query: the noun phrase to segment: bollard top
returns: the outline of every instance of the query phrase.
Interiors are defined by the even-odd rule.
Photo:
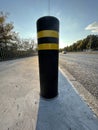
[[[42,19],[54,19],[58,21],[59,21],[59,19],[53,16],[42,16],[44,17],[40,17],[37,21],[41,20]]]
[[[37,21],[37,31],[46,30],[54,30],[59,31],[59,21],[56,17],[52,16],[46,16],[39,18]]]

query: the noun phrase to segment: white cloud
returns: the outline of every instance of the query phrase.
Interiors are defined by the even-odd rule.
[[[96,22],[89,24],[85,29],[85,30],[89,30],[94,33],[97,33],[98,31],[98,22]]]

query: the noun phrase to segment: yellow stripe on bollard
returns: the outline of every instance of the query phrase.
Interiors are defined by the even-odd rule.
[[[52,43],[53,44],[49,43],[48,44],[46,43],[42,43],[44,44],[39,44],[38,46],[38,50],[58,50],[59,49],[59,45],[58,44]]]
[[[45,37],[53,37],[58,38],[59,37],[59,33],[57,31],[51,30],[42,30],[44,31],[39,31],[37,35],[39,35],[36,37],[40,38]]]

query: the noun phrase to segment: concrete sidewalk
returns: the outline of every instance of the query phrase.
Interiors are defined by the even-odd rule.
[[[0,64],[0,66],[4,67],[4,66],[8,65],[8,68],[2,69],[3,71],[0,72],[0,130],[98,130],[98,119],[83,100],[82,99],[70,83],[59,70],[59,93],[58,97],[53,99],[54,100],[45,100],[39,96],[40,90],[39,82],[38,67],[38,62],[37,57],[30,57],[32,58],[27,58],[20,60],[11,61]]]

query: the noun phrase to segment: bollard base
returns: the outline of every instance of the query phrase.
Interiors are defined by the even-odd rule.
[[[58,94],[54,97],[48,98],[50,97],[46,98],[48,97],[43,97],[40,93],[40,98],[44,100],[49,101],[54,100],[58,98]]]

